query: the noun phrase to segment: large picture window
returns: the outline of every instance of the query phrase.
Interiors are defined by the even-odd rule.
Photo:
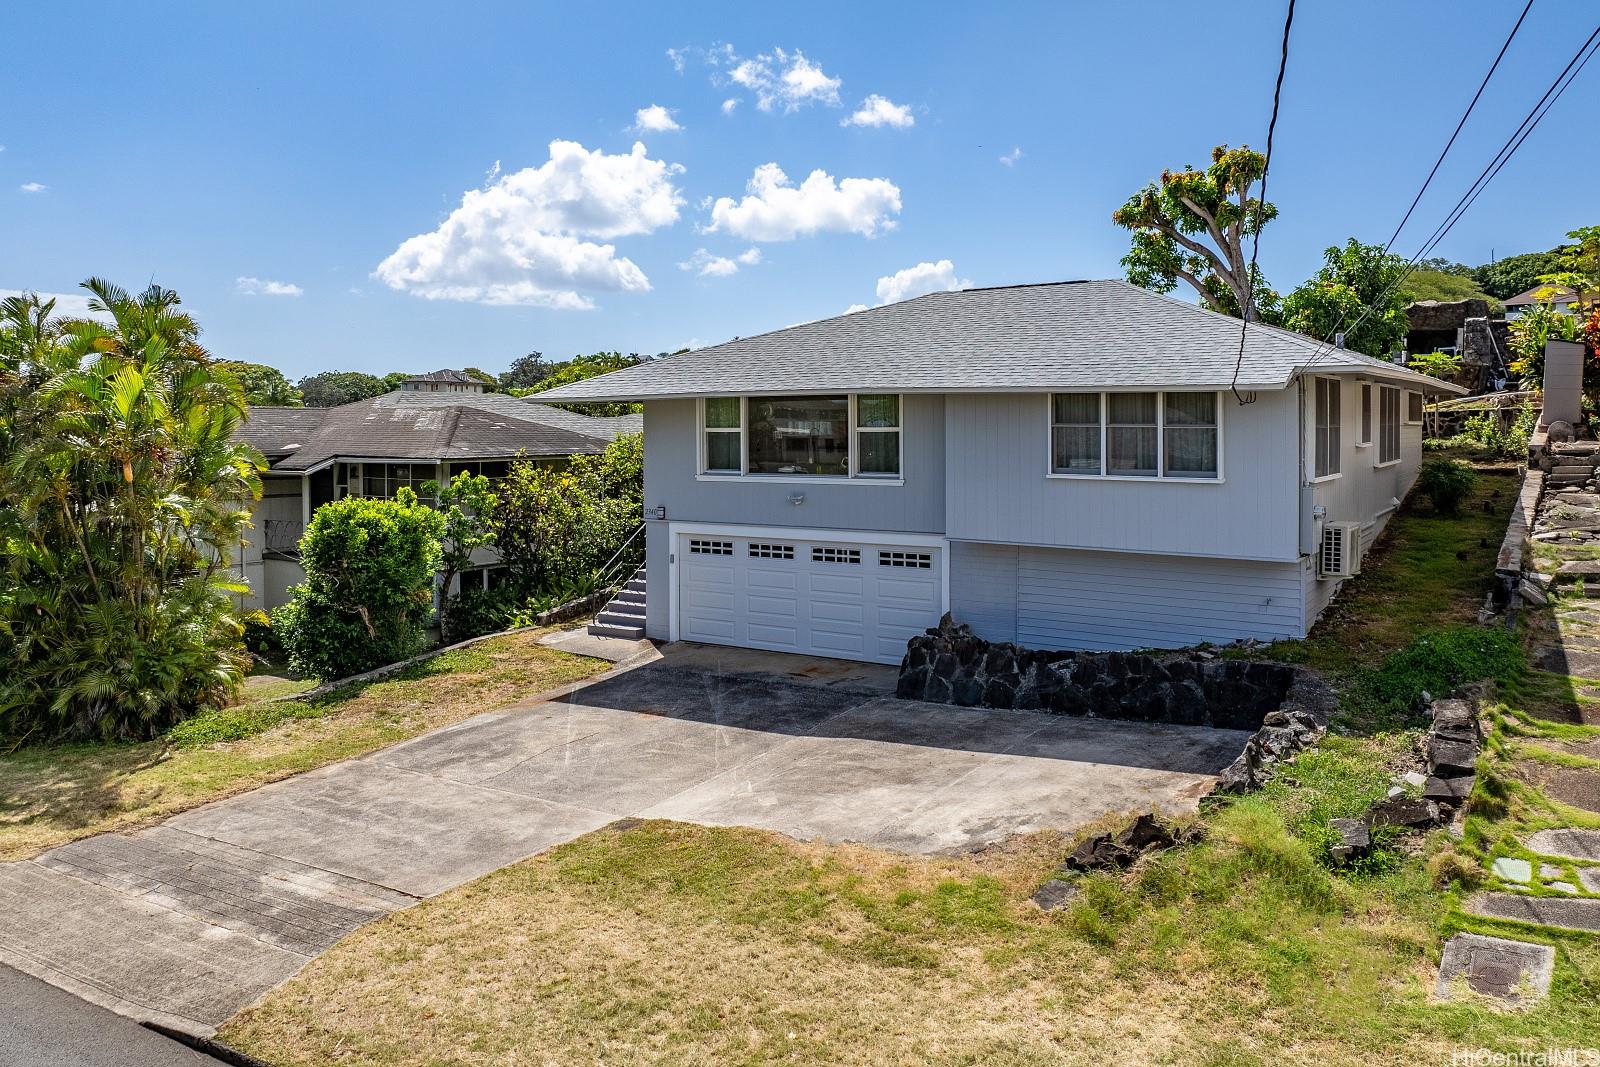
[[[702,449],[700,473],[707,476],[726,476],[897,480],[902,476],[903,401],[897,393],[811,396],[708,398],[702,401]]]
[[[1340,383],[1338,379],[1318,377],[1314,379],[1314,478],[1325,478],[1341,474],[1340,399]]]
[[[1377,465],[1385,465],[1398,462],[1401,457],[1401,389],[1390,387],[1381,387],[1380,392]]]
[[[1063,393],[1050,396],[1050,475],[1064,477],[1219,479],[1221,470],[1220,409],[1216,392]]]

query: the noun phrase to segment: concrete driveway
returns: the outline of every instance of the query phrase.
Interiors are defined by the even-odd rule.
[[[0,961],[127,1014],[206,1033],[362,923],[628,816],[767,828],[800,838],[854,841],[922,855],[974,848],[1038,828],[1070,830],[1109,812],[1190,809],[1247,740],[1244,732],[953,708],[893,699],[893,668],[699,646],[672,646],[658,659],[604,676],[561,699],[487,713],[391,748],[188,812],[148,830],[75,842],[26,863],[0,865]]]

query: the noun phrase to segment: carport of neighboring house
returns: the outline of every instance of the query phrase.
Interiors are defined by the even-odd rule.
[[[671,523],[669,572],[671,639],[890,663],[901,661],[909,639],[934,624],[949,607],[948,544],[942,537],[900,533],[877,536],[838,531]]]

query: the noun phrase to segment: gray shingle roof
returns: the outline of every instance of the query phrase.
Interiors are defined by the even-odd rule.
[[[567,401],[630,400],[724,394],[797,394],[831,390],[915,392],[1016,391],[1087,388],[1228,388],[1239,354],[1240,320],[1156,294],[1117,279],[941,292],[683,353],[551,390],[540,399]],[[1458,387],[1281,328],[1251,324],[1237,383],[1241,389],[1280,389],[1312,362],[1320,370],[1352,370],[1411,383],[1432,392],[1461,392]]]
[[[397,391],[374,398],[331,408],[255,408],[237,436],[271,456],[282,456],[271,465],[273,470],[304,471],[335,457],[428,460],[504,459],[521,454],[540,456],[598,454],[620,434],[642,432],[642,417],[594,418],[499,394],[437,394]],[[287,448],[289,436],[298,436],[297,448]],[[302,413],[316,412],[315,421]]]

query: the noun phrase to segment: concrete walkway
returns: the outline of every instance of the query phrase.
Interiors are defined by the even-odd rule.
[[[1191,809],[1248,738],[1245,732],[963,709],[893,699],[893,669],[808,658],[689,646],[600,678],[563,699],[491,712],[399,745],[179,815],[159,827],[72,843],[25,863],[0,866],[0,960],[122,1013],[205,1034],[365,922],[628,816],[767,828],[805,839],[850,840],[912,853],[970,849],[1038,828],[1069,830],[1110,812]]]

